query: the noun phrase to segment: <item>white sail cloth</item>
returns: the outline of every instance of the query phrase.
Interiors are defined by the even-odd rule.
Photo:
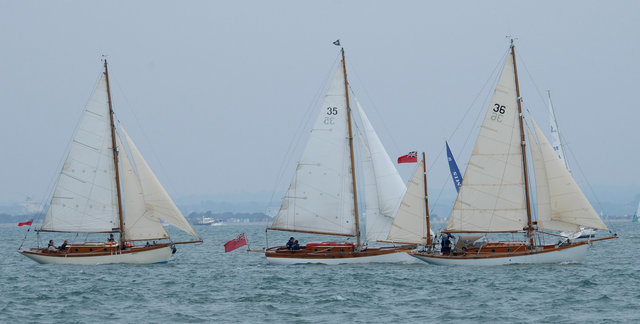
[[[534,120],[531,118],[538,144],[534,143],[531,136],[529,141],[531,149],[535,173],[538,216],[538,227],[551,230],[579,232],[581,226],[606,230],[607,228],[584,195],[567,169],[564,163],[559,157]]]
[[[103,73],[83,113],[72,142],[69,153],[66,159],[54,191],[49,208],[42,225],[41,230],[50,231],[73,232],[110,232],[118,230],[119,226],[118,204],[116,190],[115,173],[109,104],[105,75]]]
[[[356,99],[355,101],[358,109],[365,136],[359,136],[360,151],[363,173],[363,178],[365,193],[366,231],[366,241],[381,241],[386,240],[398,206],[406,188],[398,172],[360,104]]]
[[[472,155],[463,178],[463,182],[448,223],[447,229],[452,231],[493,232],[521,231],[527,224],[527,217],[519,120],[514,68],[513,60],[508,57],[506,61],[477,138]]]
[[[127,133],[121,128],[122,133],[127,143],[137,171],[137,177],[139,181],[139,185],[135,184],[130,192],[132,196],[126,198],[132,200],[137,200],[135,213],[140,213],[140,197],[144,203],[144,211],[142,215],[138,214],[131,215],[125,214],[125,229],[128,229],[131,233],[125,230],[125,237],[132,240],[142,240],[168,236],[162,227],[160,220],[177,227],[195,237],[199,237],[184,217],[148,165]],[[142,195],[140,195],[140,188]]]
[[[425,161],[423,159],[417,166],[398,209],[390,229],[387,240],[400,243],[427,244],[426,204],[425,197],[424,165]],[[430,230],[430,235],[434,235]]]
[[[355,235],[356,231],[353,198],[353,189],[349,149],[348,128],[344,71],[338,67],[333,77],[314,125],[306,147],[298,163],[296,171],[271,228],[283,230],[306,231],[344,235]]]

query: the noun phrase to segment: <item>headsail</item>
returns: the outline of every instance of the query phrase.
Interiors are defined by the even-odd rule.
[[[123,189],[124,211],[124,239],[128,241],[139,240],[146,240],[165,239],[169,237],[160,220],[154,214],[147,211],[145,202],[143,189],[135,170],[118,136],[118,143],[122,166],[121,173],[121,181]]]
[[[409,183],[406,191],[403,197],[390,229],[387,240],[402,243],[427,244],[427,239],[426,235],[427,231],[425,195],[424,170],[424,159],[418,163],[415,173]],[[431,230],[429,234],[433,235]]]
[[[564,164],[568,171],[570,170],[566,159],[564,154],[563,147],[556,119],[555,114],[551,100],[550,91],[548,91],[549,103],[548,108],[549,106],[551,140],[551,144],[554,151],[555,151],[559,158]]]
[[[297,231],[306,231],[344,235],[356,235],[355,215],[353,200],[353,185],[352,181],[348,137],[348,121],[346,104],[345,81],[344,73],[341,68],[337,68],[325,97],[307,144],[279,211],[270,229],[275,229]]]
[[[177,227],[195,237],[199,237],[184,217],[159,181],[142,156],[133,142],[124,130],[125,129],[121,129],[131,153],[135,165],[142,190],[145,207],[145,218],[147,221],[155,219],[159,219]]]
[[[396,211],[404,193],[406,188],[398,172],[367,117],[359,102],[356,99],[356,103],[366,136],[359,136],[361,147],[361,156],[365,190],[366,220],[366,239],[369,241],[375,241],[386,240]]]
[[[119,227],[118,205],[116,193],[115,170],[111,135],[110,116],[107,91],[106,78],[103,73],[84,111],[54,191],[49,208],[40,230],[49,231],[76,232],[108,232],[117,231]]]
[[[457,198],[447,228],[451,231],[494,232],[520,231],[527,226],[527,216],[519,120],[515,79],[514,62],[507,58],[492,99],[484,119]]]
[[[562,231],[580,231],[580,226],[606,230],[608,229],[584,195],[563,163],[558,157],[551,145],[533,119],[531,119],[538,141],[541,158],[535,158],[536,152],[532,146],[533,159],[536,176],[536,183],[543,183],[537,185],[538,209],[538,227],[541,228]]]

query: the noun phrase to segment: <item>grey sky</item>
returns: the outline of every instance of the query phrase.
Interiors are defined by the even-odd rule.
[[[309,129],[297,130],[320,101],[313,101],[329,77],[339,49],[330,43],[339,38],[346,49],[350,82],[392,158],[412,150],[426,150],[430,166],[430,190],[450,195],[454,192],[443,155],[435,159],[478,94],[470,115],[449,141],[462,169],[468,158],[474,140],[463,146],[476,115],[493,89],[480,90],[509,47],[505,35],[516,34],[524,101],[541,125],[547,125],[545,89],[551,89],[560,128],[570,147],[569,162],[577,163],[593,188],[623,188],[630,197],[640,193],[638,124],[640,117],[636,95],[640,79],[640,1],[187,1],[0,1],[0,42],[4,51],[0,63],[1,138],[3,157],[0,161],[0,202],[22,200],[28,195],[37,201],[44,199],[57,172],[77,121],[101,71],[100,54],[108,54],[116,114],[163,183],[175,198],[233,193],[284,192],[302,148],[286,153],[294,137],[306,136]],[[401,165],[399,169],[406,180],[414,166]],[[580,174],[575,177],[585,187]]]

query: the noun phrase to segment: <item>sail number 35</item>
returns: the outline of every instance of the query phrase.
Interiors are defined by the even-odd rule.
[[[491,119],[500,122],[502,121],[502,118],[505,112],[506,107],[497,103],[495,104],[494,105],[493,112],[491,116]]]
[[[336,107],[327,107],[327,112],[326,114],[330,116],[334,116],[338,114],[338,108]],[[324,124],[329,125],[333,125],[334,123],[334,117],[325,117],[324,120]]]

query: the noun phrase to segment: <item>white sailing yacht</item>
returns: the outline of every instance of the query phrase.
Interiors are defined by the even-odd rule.
[[[551,145],[533,119],[526,126],[522,110],[516,63],[515,48],[512,41],[510,51],[498,82],[490,105],[487,110],[445,232],[457,234],[457,241],[451,253],[437,251],[432,245],[425,252],[414,251],[412,255],[426,262],[443,265],[498,265],[518,263],[540,263],[579,262],[584,260],[589,246],[588,241],[573,241],[560,238],[556,244],[544,244],[544,238],[550,236],[556,241],[559,235],[547,231],[579,231],[581,226],[607,230],[606,226],[592,207]],[[532,156],[537,202],[537,220],[534,221],[532,196],[530,192],[530,173],[527,164],[527,145]],[[524,240],[491,242],[484,237],[488,233],[524,233]],[[617,237],[613,235],[589,241],[593,242]],[[467,235],[473,233],[481,235]]]
[[[198,236],[178,209],[156,177],[124,129],[120,126],[120,133],[124,138],[132,159],[128,155],[116,130],[112,105],[107,64],[105,59],[103,73],[83,113],[72,142],[70,150],[61,171],[43,222],[37,233],[50,232],[83,233],[118,233],[116,240],[104,242],[73,242],[64,249],[32,248],[18,251],[38,263],[75,264],[87,265],[115,263],[166,263],[176,250],[174,244],[197,243],[202,241],[175,242],[167,241],[169,237],[163,226],[162,221],[174,226],[197,238]]]
[[[270,263],[282,264],[319,263],[329,264],[383,262],[412,262],[407,253],[411,246],[373,247],[362,244],[361,239],[355,166],[356,158],[354,154],[352,114],[350,104],[344,49],[341,49],[342,58],[340,66],[335,72],[312,130],[311,134],[279,211],[268,230],[274,230],[355,237],[357,242],[309,242],[299,250],[289,250],[284,246],[270,247],[264,253]],[[371,242],[387,240],[394,216],[405,188],[401,178],[360,105],[355,101],[363,127],[356,132],[360,145],[363,183],[365,188],[366,230],[366,241]]]

